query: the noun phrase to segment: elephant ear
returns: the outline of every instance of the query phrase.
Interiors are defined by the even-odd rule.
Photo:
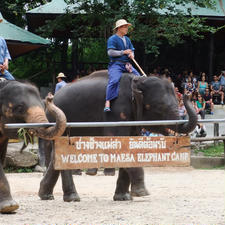
[[[132,96],[132,106],[135,120],[139,121],[142,120],[143,116],[143,92],[140,88],[142,82],[146,79],[145,77],[135,76],[132,80],[131,84]]]

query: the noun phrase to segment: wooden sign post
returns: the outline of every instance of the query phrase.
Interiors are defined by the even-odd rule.
[[[90,168],[98,168],[102,167],[106,168],[129,167],[161,166],[190,166],[190,139],[188,136],[180,137],[172,137],[168,136],[164,137],[144,137],[140,136],[128,137],[115,137],[106,136],[102,137],[61,137],[55,140],[55,161],[54,166],[56,170],[64,170]]]

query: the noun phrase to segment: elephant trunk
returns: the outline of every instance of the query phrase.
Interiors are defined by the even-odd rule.
[[[180,124],[175,127],[171,128],[175,131],[179,133],[185,133],[185,134],[189,133],[194,130],[197,124],[198,118],[195,110],[187,95],[184,95],[184,104],[188,114],[189,118],[188,122],[184,123],[185,124]]]
[[[46,106],[48,111],[55,117],[56,121],[56,122],[55,126],[44,128],[31,129],[32,132],[39,137],[44,139],[51,140],[55,139],[63,134],[66,128],[66,118],[64,113],[59,108],[54,105],[53,100],[53,96],[49,94],[46,98]],[[48,123],[48,120],[45,113],[43,108],[36,106],[29,108],[28,113],[28,115],[26,121],[28,123]]]

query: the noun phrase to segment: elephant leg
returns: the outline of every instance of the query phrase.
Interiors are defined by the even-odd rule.
[[[46,166],[45,159],[45,140],[41,138],[38,138],[38,150],[39,162],[39,166],[43,168],[47,167]]]
[[[39,161],[39,165],[43,168],[47,168],[51,160],[51,155],[52,141],[41,139],[43,138],[38,138],[38,151]]]
[[[82,170],[80,169],[76,169],[72,170],[72,175],[82,175]]]
[[[60,171],[54,169],[53,161],[53,157],[52,155],[50,163],[44,176],[40,183],[39,193],[38,194],[42,201],[43,200],[52,200],[54,199],[53,192],[54,187],[58,179]]]
[[[144,179],[144,172],[143,168],[139,167],[140,168],[126,168],[127,171],[129,175],[131,183],[131,195],[133,196],[137,196],[137,197],[149,195],[149,193],[146,188],[145,186]]]
[[[105,168],[104,171],[104,175],[107,176],[114,176],[115,174],[115,168]]]
[[[119,169],[119,173],[117,181],[116,190],[113,199],[115,201],[119,201],[132,200],[132,197],[129,192],[130,179],[128,174],[126,170],[127,169],[121,168]]]
[[[62,183],[62,187],[64,195],[63,198],[65,202],[78,201],[80,201],[80,198],[76,190],[73,180],[72,171],[68,170],[63,170],[62,172],[61,170]]]
[[[12,197],[10,191],[10,187],[6,177],[4,173],[3,167],[3,163],[5,158],[7,147],[8,140],[9,139],[1,137],[3,138],[0,138],[0,212],[3,213],[10,213],[18,209],[19,207],[18,203],[12,199]]]
[[[93,176],[97,174],[98,169],[96,168],[89,168],[88,170],[87,168],[86,174],[89,175]]]

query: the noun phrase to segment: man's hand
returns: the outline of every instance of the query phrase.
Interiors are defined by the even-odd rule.
[[[5,68],[4,65],[0,64],[0,72],[3,73],[4,73]]]
[[[133,52],[128,55],[128,56],[130,59],[134,59],[134,55]]]
[[[3,64],[5,70],[8,70],[8,59],[6,60],[5,61]]]
[[[133,53],[131,49],[127,49],[123,51],[123,53],[128,55],[132,53]]]

